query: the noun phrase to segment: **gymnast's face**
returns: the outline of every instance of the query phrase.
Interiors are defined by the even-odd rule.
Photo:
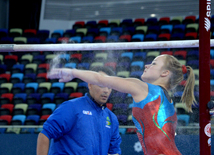
[[[160,76],[161,78],[162,72],[163,74],[164,68],[165,56],[161,55],[161,56],[156,57],[152,62],[151,64],[145,65],[145,69],[141,77],[141,79],[145,82],[152,83],[158,79]]]
[[[88,84],[88,86],[90,94],[95,101],[99,104],[102,105],[106,103],[111,93],[112,89],[110,89],[106,87],[101,87],[96,85]],[[98,72],[104,75],[107,75],[103,72]]]

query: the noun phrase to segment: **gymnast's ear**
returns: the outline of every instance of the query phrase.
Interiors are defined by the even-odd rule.
[[[170,71],[169,70],[165,70],[161,73],[161,77],[165,77],[169,75],[170,75]]]

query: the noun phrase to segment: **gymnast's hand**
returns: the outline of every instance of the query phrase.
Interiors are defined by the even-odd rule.
[[[74,77],[72,73],[72,69],[64,68],[58,68],[54,69],[51,69],[49,73],[47,75],[48,78],[51,79],[59,79],[59,82],[66,82],[71,81]]]

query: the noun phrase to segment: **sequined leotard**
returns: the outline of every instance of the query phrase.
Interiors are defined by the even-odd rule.
[[[175,112],[173,103],[170,103],[162,87],[156,85],[148,84],[148,94],[146,98],[140,102],[136,103],[137,102],[133,102],[133,108],[132,110],[133,120],[138,131],[137,134],[142,146],[144,154],[147,155],[156,155],[160,154],[169,155],[181,155],[176,146],[174,141],[177,122],[177,117]]]

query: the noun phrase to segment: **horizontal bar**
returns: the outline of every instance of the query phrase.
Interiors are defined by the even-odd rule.
[[[199,47],[199,40],[180,40],[178,41],[162,41],[142,42],[124,42],[104,43],[77,43],[57,44],[7,44],[2,44],[0,47],[0,52],[11,51],[77,51],[98,50],[118,50],[139,49],[150,49],[171,48],[186,48]],[[211,46],[214,46],[214,39],[211,39]]]

